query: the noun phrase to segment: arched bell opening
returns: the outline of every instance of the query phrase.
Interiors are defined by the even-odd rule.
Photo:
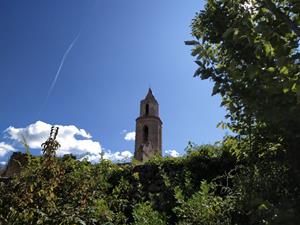
[[[146,143],[148,142],[149,138],[149,130],[148,126],[144,126],[143,131],[143,142]]]
[[[146,104],[145,114],[148,115],[149,115],[149,104]]]

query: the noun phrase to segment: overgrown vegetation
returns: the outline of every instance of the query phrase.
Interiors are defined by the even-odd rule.
[[[219,124],[234,131],[237,136],[226,136],[223,141],[214,146],[199,146],[191,144],[187,147],[185,156],[177,158],[155,158],[143,165],[126,164],[118,165],[105,160],[94,166],[87,161],[79,162],[69,155],[63,158],[47,157],[34,158],[27,154],[28,164],[21,174],[9,181],[0,183],[0,223],[5,224],[154,224],[253,225],[262,224],[295,225],[299,224],[300,206],[299,169],[300,119],[300,88],[299,83],[300,69],[299,48],[300,4],[298,0],[234,0],[208,0],[205,9],[197,14],[192,24],[192,33],[196,40],[186,42],[194,47],[192,53],[199,67],[194,76],[209,79],[215,84],[213,93],[222,95],[222,104],[227,110],[227,122]]]
[[[194,209],[194,204],[204,204],[211,205],[210,209],[203,211],[203,215],[209,211],[208,220],[220,214],[225,205],[214,208],[224,197],[214,197],[214,192],[220,192],[212,182],[216,177],[220,176],[225,172],[230,172],[236,164],[235,159],[225,152],[221,151],[221,147],[207,146],[196,146],[190,145],[187,156],[179,158],[155,158],[144,165],[135,166],[131,164],[124,164],[118,165],[105,160],[98,164],[93,165],[86,161],[80,162],[70,155],[62,158],[32,157],[28,154],[28,165],[22,170],[21,174],[6,183],[1,183],[0,192],[1,196],[0,207],[0,221],[4,224],[131,224],[173,224],[186,221],[200,221],[197,212],[191,213],[192,217],[185,216],[191,211],[200,209]],[[195,203],[199,198],[203,198],[203,202]],[[219,182],[225,182],[224,178],[219,178]],[[219,214],[214,215],[214,211]]]
[[[19,175],[0,185],[0,223],[5,224],[210,224],[298,224],[291,219],[296,219],[297,212],[294,206],[298,200],[295,191],[296,184],[290,173],[289,166],[281,162],[266,160],[262,160],[258,163],[249,163],[244,158],[238,159],[235,155],[239,150],[236,140],[229,137],[224,140],[224,144],[213,146],[207,145],[203,146],[189,145],[185,156],[177,158],[155,158],[143,165],[123,164],[115,164],[106,160],[94,165],[86,161],[80,162],[70,155],[60,158],[50,157],[33,157],[27,153],[28,164]]]

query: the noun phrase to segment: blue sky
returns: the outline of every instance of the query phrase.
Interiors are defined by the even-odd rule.
[[[12,137],[30,126],[38,130],[37,121],[44,121],[38,124],[45,128],[46,124],[75,125],[70,130],[76,140],[89,139],[91,144],[99,143],[100,147],[112,153],[125,151],[134,152],[134,141],[125,141],[124,136],[135,129],[135,120],[139,113],[139,101],[146,96],[149,85],[160,105],[160,115],[163,122],[163,151],[174,149],[182,154],[189,141],[199,144],[212,143],[221,139],[225,131],[215,127],[224,118],[225,112],[220,106],[220,97],[211,97],[212,83],[192,77],[196,68],[189,46],[184,46],[184,41],[191,39],[190,23],[196,12],[203,8],[204,1],[198,0],[183,1],[179,0],[154,0],[150,1],[138,0],[56,0],[40,1],[0,0],[0,79],[0,92],[1,100],[0,123],[2,150],[4,145],[12,146],[16,150],[20,149],[19,136]],[[66,56],[55,85],[46,103],[47,94],[64,56],[71,43],[79,34],[78,38]],[[0,154],[0,162],[6,160],[10,153],[6,146],[7,153]],[[82,134],[81,129],[90,135]],[[8,126],[16,130],[7,130]],[[38,146],[33,151],[39,152]],[[68,129],[63,130],[68,134]]]

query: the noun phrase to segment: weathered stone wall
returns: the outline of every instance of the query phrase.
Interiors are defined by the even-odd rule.
[[[140,116],[136,120],[136,131],[135,148],[135,152],[134,159],[144,162],[151,158],[155,155],[162,155],[162,122],[159,116],[159,105],[152,93],[151,89],[149,89],[148,93],[145,99],[140,102]]]
[[[4,172],[6,168],[5,166],[1,167],[0,168],[0,175],[1,177]]]
[[[148,116],[146,117],[140,117],[137,119],[136,126],[136,136],[135,147],[137,154],[138,152],[136,159],[143,161],[155,155],[161,155],[162,143],[162,123],[158,117]],[[147,126],[148,128],[148,140],[146,143],[144,140],[144,127]],[[142,147],[146,145],[149,144],[149,148],[143,149],[147,151],[142,151],[141,147]]]
[[[3,177],[11,177],[17,175],[21,172],[22,167],[27,164],[27,161],[26,154],[19,152],[14,152],[10,158],[10,159],[4,171],[1,175]]]

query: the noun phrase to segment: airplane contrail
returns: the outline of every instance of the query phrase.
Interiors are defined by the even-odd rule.
[[[71,50],[80,36],[81,32],[78,33],[78,34],[71,43],[65,52],[63,56],[57,72],[48,91],[47,97],[46,99],[46,103],[51,94],[54,88],[61,71],[62,68],[65,60]]]
[[[52,82],[47,94],[47,96],[43,105],[43,106],[40,111],[41,112],[44,107],[47,103],[50,96],[56,84],[58,78],[60,74],[62,68],[64,64],[65,60],[75,44],[79,38],[81,34],[81,30],[73,40],[70,45],[69,45],[62,58],[58,69]]]

